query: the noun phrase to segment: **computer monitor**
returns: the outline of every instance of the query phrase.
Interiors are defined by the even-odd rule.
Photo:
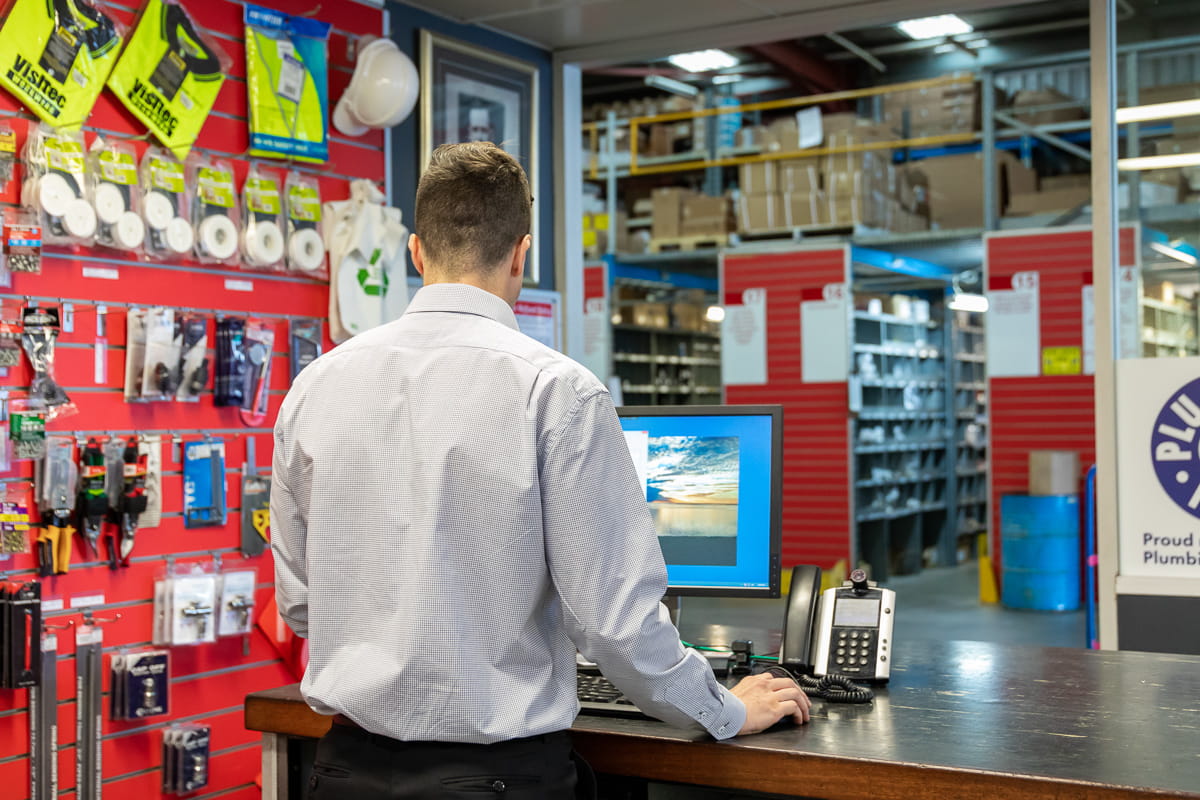
[[[782,449],[782,407],[758,405],[700,406],[671,406],[618,407],[618,415],[650,506],[668,571],[669,595],[683,596],[780,597]]]

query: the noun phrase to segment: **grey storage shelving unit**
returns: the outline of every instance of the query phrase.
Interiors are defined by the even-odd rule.
[[[874,580],[886,580],[891,573],[915,573],[922,568],[925,550],[935,548],[940,554],[952,546],[948,541],[948,499],[951,491],[948,449],[946,333],[937,308],[927,322],[853,310],[853,360],[850,386],[852,419],[854,510],[859,558],[870,563]]]
[[[952,345],[953,413],[953,454],[950,496],[954,498],[954,534],[958,551],[974,554],[974,537],[988,528],[988,484],[987,463],[988,422],[983,315],[975,312],[950,311]]]

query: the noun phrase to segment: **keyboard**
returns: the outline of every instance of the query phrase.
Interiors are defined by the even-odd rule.
[[[580,705],[580,712],[584,714],[625,717],[635,719],[652,719],[628,699],[606,678],[597,672],[580,669],[577,673],[577,695]]]

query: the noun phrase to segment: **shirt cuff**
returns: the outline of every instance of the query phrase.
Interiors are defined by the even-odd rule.
[[[722,705],[718,713],[714,713],[706,711],[702,712],[698,721],[715,739],[722,740],[736,736],[744,726],[747,713],[744,703],[727,688],[723,686],[719,686],[722,701]]]

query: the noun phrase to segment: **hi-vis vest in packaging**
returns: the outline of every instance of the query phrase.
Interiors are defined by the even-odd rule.
[[[181,160],[185,157],[196,139],[220,91],[230,59],[220,46],[199,31],[181,4],[172,0],[148,0],[129,43],[108,80],[108,85],[127,108],[146,125],[155,136]]]
[[[58,128],[77,129],[86,121],[119,54],[123,27],[86,0],[15,0],[0,32],[0,82],[41,119]]]

